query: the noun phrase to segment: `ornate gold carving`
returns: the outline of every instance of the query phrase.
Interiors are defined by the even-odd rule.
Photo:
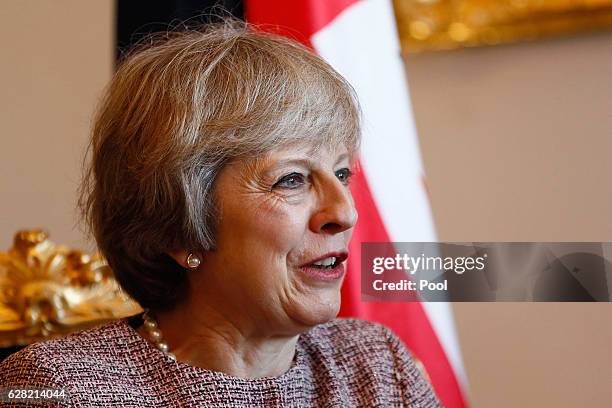
[[[593,30],[612,26],[612,0],[394,0],[394,4],[403,51],[411,53],[432,50],[441,50],[462,47],[498,44],[588,30]]]
[[[120,289],[105,261],[99,255],[91,256],[80,251],[56,245],[48,240],[48,234],[40,229],[29,231],[20,231],[15,235],[13,247],[6,253],[0,251],[0,347],[26,344],[46,338],[61,336],[73,331],[107,321],[135,314],[141,311],[140,307],[124,293]]]

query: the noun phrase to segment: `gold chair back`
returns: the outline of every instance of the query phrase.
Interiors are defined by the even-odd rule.
[[[48,233],[42,230],[26,230],[15,233],[13,246],[6,252],[0,252],[0,347],[12,347],[26,345],[39,340],[63,336],[71,332],[112,320],[136,314],[141,311],[140,306],[126,295],[118,285],[109,267],[99,255],[89,255],[80,251],[55,244],[48,239]]]

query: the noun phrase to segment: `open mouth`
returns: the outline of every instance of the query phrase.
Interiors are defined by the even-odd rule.
[[[339,261],[339,258],[335,257],[329,257],[313,263],[309,265],[313,267],[320,269],[332,269],[338,265],[341,261]]]
[[[328,270],[336,268],[339,265],[346,260],[348,255],[345,253],[339,253],[335,254],[329,254],[323,258],[321,258],[305,266],[323,270]]]
[[[336,282],[344,276],[345,272],[345,267],[342,263],[348,258],[348,253],[344,252],[335,252],[333,253],[329,253],[310,263],[303,265],[300,269],[302,272],[311,278],[319,281],[330,282]]]

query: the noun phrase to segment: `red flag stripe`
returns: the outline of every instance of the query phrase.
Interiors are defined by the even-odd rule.
[[[360,302],[358,294],[362,293],[360,287],[361,265],[361,242],[390,242],[389,236],[385,228],[369,188],[366,176],[362,171],[356,171],[351,184],[351,190],[360,216],[349,247],[350,254],[348,272],[342,288],[342,303],[340,315],[356,317],[380,323],[392,329],[406,344],[413,353],[426,367],[432,384],[443,405],[450,408],[466,407],[460,387],[453,370],[421,304],[417,302],[402,302],[368,303]]]
[[[331,1],[325,0],[321,1],[303,0],[246,0],[245,5],[245,14],[248,22],[262,25],[261,29],[294,39],[312,48],[310,37],[335,19],[338,14],[360,0],[335,0]]]

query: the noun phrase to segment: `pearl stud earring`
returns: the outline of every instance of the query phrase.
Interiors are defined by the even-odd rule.
[[[188,268],[193,269],[195,269],[199,267],[201,263],[201,259],[196,255],[192,253],[189,253],[189,254],[186,261]]]

